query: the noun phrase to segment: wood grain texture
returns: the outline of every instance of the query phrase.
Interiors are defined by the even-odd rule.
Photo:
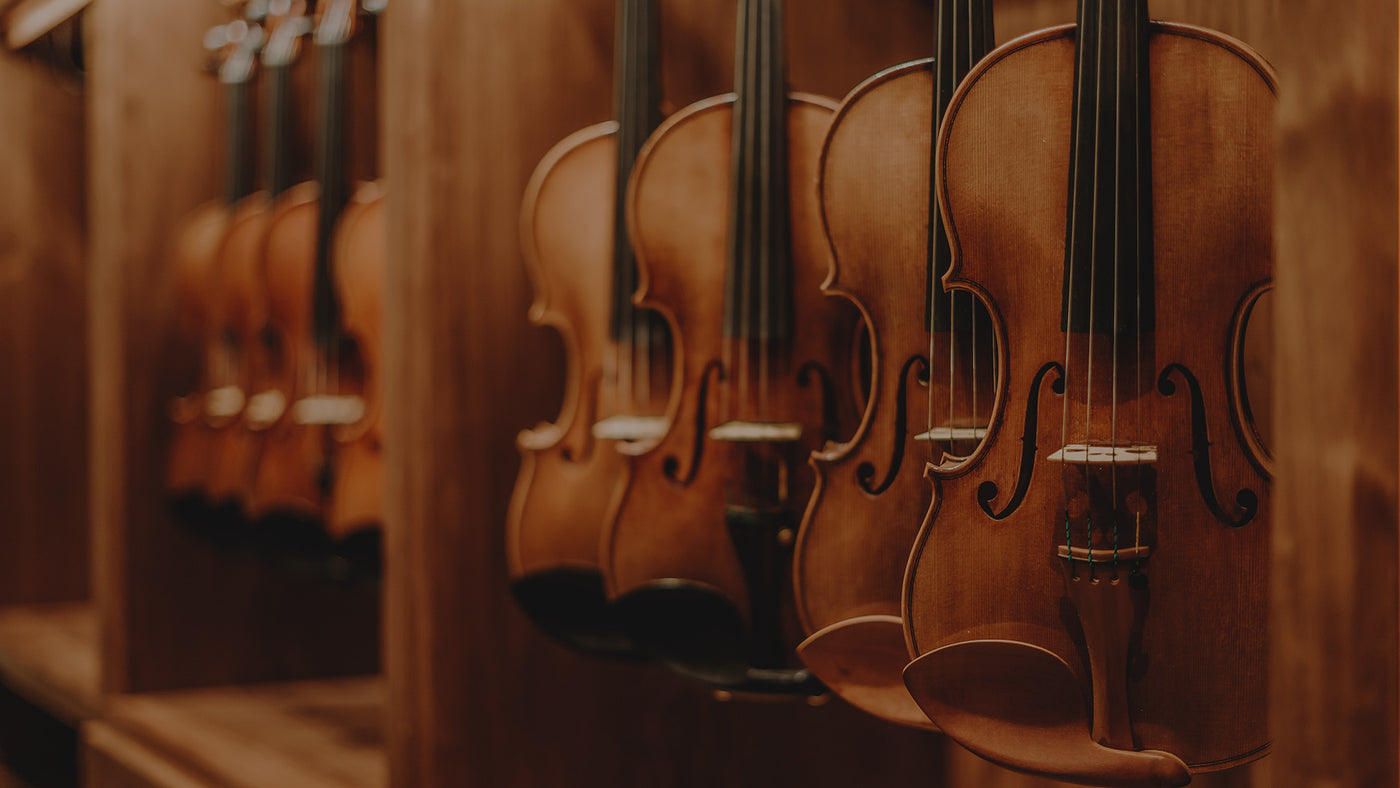
[[[199,776],[206,784],[242,788],[373,788],[387,784],[387,767],[383,745],[384,682],[378,679],[344,679],[216,688],[176,692],[111,697],[103,721],[132,737],[174,767]]]
[[[1277,346],[1278,502],[1275,536],[1273,681],[1274,785],[1284,787],[1394,785],[1397,778],[1397,458],[1397,7],[1381,0],[1353,4],[1345,14],[1317,0],[1287,4],[1280,13],[1279,68],[1285,79],[1279,121]]]
[[[377,667],[378,593],[370,588],[343,589],[299,583],[255,555],[214,548],[175,526],[166,510],[161,480],[171,429],[165,407],[179,389],[181,364],[174,313],[174,283],[169,261],[171,228],[180,216],[219,190],[219,89],[199,70],[201,34],[228,13],[216,4],[166,0],[117,0],[93,7],[89,31],[90,286],[92,521],[95,596],[102,640],[102,687],[110,692],[161,689],[246,681],[373,672]]]
[[[52,715],[72,725],[97,714],[101,710],[102,697],[99,686],[97,619],[93,607],[85,603],[61,603],[0,608],[0,681]]]
[[[87,302],[84,105],[76,86],[37,59],[7,50],[0,58],[0,190],[0,322],[0,369],[6,370],[0,390],[0,499],[5,505],[0,528],[0,604],[82,600],[88,596],[87,475],[85,452],[87,437],[86,306]]]

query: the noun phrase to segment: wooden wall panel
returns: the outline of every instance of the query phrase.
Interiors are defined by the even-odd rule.
[[[1397,705],[1397,392],[1397,166],[1397,5],[1389,0],[1366,0],[1341,7],[1325,0],[1298,1],[1281,7],[1280,68],[1285,78],[1279,132],[1277,332],[1278,336],[1277,423],[1281,425],[1276,483],[1273,648],[1274,784],[1283,787],[1397,785]]]
[[[222,4],[184,0],[106,0],[93,6],[89,22],[91,211],[91,442],[95,591],[101,620],[103,686],[110,691],[138,691],[257,680],[372,672],[377,668],[378,594],[371,588],[340,589],[297,582],[254,555],[213,547],[175,525],[167,511],[161,483],[171,429],[166,408],[180,389],[181,369],[192,360],[181,356],[174,323],[169,244],[176,222],[198,204],[219,194],[221,151],[219,88],[201,69],[203,30],[229,17]]]
[[[0,269],[0,364],[4,380],[0,392],[0,603],[84,600],[88,597],[86,319],[84,102],[78,84],[25,54],[4,50],[0,52],[0,156]]]

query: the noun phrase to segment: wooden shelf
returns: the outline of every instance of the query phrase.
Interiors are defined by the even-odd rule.
[[[109,697],[103,724],[141,746],[145,753],[167,760],[168,771],[187,774],[210,784],[239,788],[381,788],[389,783],[383,734],[386,686],[380,677],[362,678],[293,682]]]
[[[84,602],[0,607],[0,680],[14,691],[59,719],[75,726],[83,720],[95,715],[100,706],[98,646],[96,615],[91,605]]]

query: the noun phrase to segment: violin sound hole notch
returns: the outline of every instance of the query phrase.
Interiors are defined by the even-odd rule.
[[[707,431],[707,410],[709,389],[713,378],[725,379],[722,364],[717,360],[713,360],[706,365],[701,375],[698,387],[696,412],[694,422],[694,436],[689,466],[682,475],[680,458],[673,454],[668,455],[663,459],[662,468],[663,474],[669,481],[682,486],[687,486],[695,479],[702,459]]]
[[[1000,511],[994,511],[991,505],[1000,492],[998,485],[991,481],[984,481],[978,486],[976,495],[979,506],[988,517],[996,521],[1004,520],[1018,509],[1028,491],[1034,468],[1037,449],[1038,419],[1038,409],[1037,405],[1046,376],[1053,372],[1057,376],[1051,383],[1051,389],[1058,396],[1063,396],[1065,386],[1063,366],[1057,362],[1050,362],[1040,368],[1029,387],[1025,411],[1025,421],[1021,439],[1022,453],[1016,486],[1006,507]]]
[[[837,400],[834,382],[826,367],[814,361],[810,361],[803,364],[798,370],[797,379],[799,386],[806,388],[810,386],[814,378],[820,383],[820,391],[822,399],[822,428],[819,436],[821,440],[829,440],[836,436],[838,423]]]
[[[908,429],[908,403],[907,392],[911,369],[915,369],[915,381],[922,385],[927,385],[931,366],[923,356],[913,356],[906,361],[902,368],[899,388],[895,398],[896,410],[894,421],[894,444],[888,470],[884,478],[877,484],[872,484],[876,474],[876,469],[873,463],[866,461],[859,464],[856,470],[857,483],[863,491],[872,496],[877,496],[884,492],[892,485],[901,469]]]
[[[1211,513],[1224,525],[1231,528],[1239,528],[1251,522],[1258,513],[1259,499],[1255,492],[1247,488],[1242,489],[1235,495],[1235,502],[1242,512],[1239,517],[1232,517],[1219,502],[1214,485],[1210,454],[1211,443],[1203,394],[1198,380],[1188,368],[1177,362],[1166,366],[1159,376],[1157,386],[1159,392],[1166,397],[1173,397],[1177,391],[1177,384],[1171,379],[1174,372],[1186,382],[1190,396],[1192,447],[1191,452],[1196,480],[1204,502]]]

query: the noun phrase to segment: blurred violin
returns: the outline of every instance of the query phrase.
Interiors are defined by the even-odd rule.
[[[507,526],[507,556],[515,599],[534,623],[567,644],[586,651],[613,656],[636,656],[639,647],[621,625],[606,597],[600,567],[600,544],[610,511],[627,483],[627,463],[618,446],[652,444],[664,433],[669,380],[665,323],[651,312],[632,303],[638,272],[623,220],[626,186],[638,150],[660,121],[659,18],[656,0],[618,0],[615,53],[615,121],[582,129],[555,146],[542,160],[528,186],[522,211],[522,249],[537,293],[529,315],[535,323],[555,327],[564,339],[568,362],[565,402],[557,421],[521,433],[518,443],[523,463],[512,499]]]
[[[966,748],[1009,768],[1087,784],[1117,786],[1185,785],[1194,774],[1248,762],[1268,751],[1269,462],[1243,396],[1243,336],[1251,311],[1271,285],[1275,80],[1271,67],[1244,44],[1210,30],[1148,21],[1146,0],[1080,0],[1077,24],[1034,33],[997,49],[971,71],[950,104],[938,141],[935,182],[954,257],[944,284],[985,298],[998,334],[996,409],[984,444],[961,466],[929,468],[934,500],[907,567],[904,609],[912,661],[904,673],[910,693],[933,722]]]
[[[267,37],[261,54],[264,100],[263,189],[237,203],[221,248],[214,314],[221,343],[221,379],[205,415],[216,428],[209,493],[214,503],[240,511],[252,488],[264,434],[286,406],[280,391],[268,387],[272,368],[277,364],[277,347],[269,343],[267,282],[263,268],[269,222],[276,200],[293,184],[296,172],[295,137],[293,133],[291,71],[298,54],[302,37],[310,31],[311,22],[302,2],[292,2],[261,20]]]
[[[313,554],[325,548],[325,542],[360,534],[377,545],[377,512],[372,521],[334,508],[341,446],[351,437],[370,433],[364,350],[346,332],[332,258],[338,220],[352,201],[360,208],[379,196],[378,185],[352,186],[349,170],[349,95],[347,51],[358,22],[354,0],[324,0],[318,4],[314,39],[318,60],[319,126],[314,181],[293,185],[276,201],[268,228],[264,261],[269,296],[267,330],[277,358],[268,375],[268,392],[277,391],[285,405],[267,429],[248,501],[249,514],[283,537],[290,548],[304,547]]]
[[[795,547],[796,598],[807,638],[797,649],[802,660],[828,687],[861,709],[902,724],[929,728],[929,720],[908,695],[901,676],[909,657],[900,613],[904,567],[932,495],[923,473],[927,464],[950,467],[972,452],[986,433],[995,383],[994,344],[989,316],[973,294],[944,292],[941,280],[950,263],[949,246],[933,192],[933,143],[939,121],[961,79],[993,46],[992,0],[939,0],[936,5],[935,57],[888,69],[855,88],[837,111],[823,149],[819,188],[824,221],[834,256],[825,292],[849,299],[860,308],[871,336],[873,369],[871,391],[863,422],[852,441],[812,455],[817,481]]]
[[[184,395],[173,400],[169,413],[176,424],[166,474],[166,487],[178,517],[191,524],[207,521],[210,487],[217,450],[216,421],[211,422],[210,415],[223,413],[232,407],[220,385],[228,372],[225,338],[218,321],[210,318],[218,298],[219,269],[224,241],[237,207],[254,189],[251,119],[252,83],[263,31],[241,19],[210,30],[205,39],[206,48],[215,53],[218,77],[225,93],[224,110],[226,155],[223,198],[203,204],[182,220],[174,236],[172,258],[176,288],[176,318],[180,336],[198,341],[199,363],[194,367]]]
[[[806,459],[813,449],[852,430],[856,416],[850,375],[857,314],[848,302],[824,297],[819,286],[829,267],[814,188],[818,153],[833,107],[827,100],[786,92],[782,0],[740,0],[735,94],[703,100],[669,118],[642,148],[628,186],[628,223],[641,274],[638,304],[661,311],[671,325],[675,373],[664,438],[634,460],[631,478],[604,543],[604,577],[629,630],[671,668],[725,690],[789,693],[821,692],[820,684],[792,656],[800,631],[792,599],[791,558],[798,520],[814,483]]]

